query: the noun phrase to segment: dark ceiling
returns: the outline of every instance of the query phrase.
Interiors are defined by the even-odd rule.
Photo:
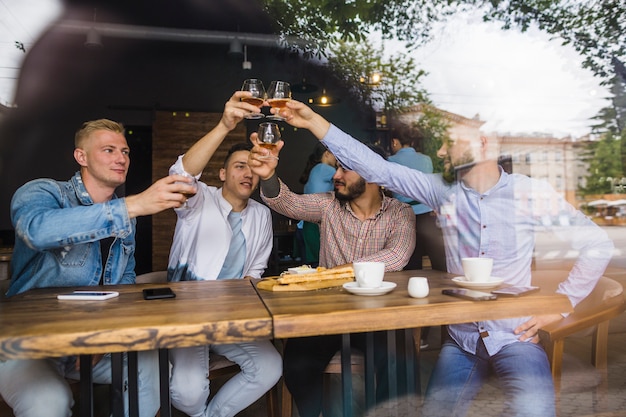
[[[65,0],[67,12],[62,17],[66,19],[92,21],[96,10],[96,21],[104,23],[110,23],[208,30],[259,33],[269,34],[273,32],[272,20],[265,14],[261,2],[254,0],[95,0]]]

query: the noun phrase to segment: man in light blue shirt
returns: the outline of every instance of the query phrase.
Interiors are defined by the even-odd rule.
[[[556,291],[566,295],[574,307],[590,293],[609,262],[614,245],[605,232],[567,202],[546,183],[518,174],[506,174],[497,163],[498,145],[495,139],[461,131],[452,131],[437,154],[444,159],[444,174],[427,174],[388,162],[314,112],[303,103],[292,101],[280,112],[292,126],[308,129],[331,150],[339,162],[363,176],[367,181],[381,184],[391,190],[423,202],[436,210],[443,231],[449,272],[462,275],[461,258],[466,257],[493,257],[493,275],[503,279],[507,285],[524,286],[531,284],[531,266],[536,231],[551,231],[555,237],[568,242],[580,254],[567,278]],[[561,314],[543,315],[539,311],[535,316],[460,324],[448,326],[449,338],[442,347],[439,358],[429,382],[422,414],[426,416],[464,416],[488,375],[493,372],[498,377],[507,399],[505,414],[511,416],[536,416],[549,417],[555,415],[554,390],[549,363],[545,352],[539,344],[538,330],[548,324],[563,319]],[[541,219],[555,209],[568,213],[571,226],[545,225]]]

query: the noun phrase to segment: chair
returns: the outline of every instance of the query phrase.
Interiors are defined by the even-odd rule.
[[[210,362],[209,363],[209,380],[211,380],[227,376],[233,376],[239,372],[239,366],[235,363],[229,360],[223,356],[212,353]],[[143,274],[137,275],[136,280],[136,284],[155,283],[167,283],[167,271],[163,270],[164,271],[156,271]],[[272,388],[266,395],[268,414],[269,417],[278,416],[278,398],[276,388]]]
[[[599,404],[602,405],[602,399],[608,389],[607,366],[607,354],[609,321],[620,314],[625,310],[623,288],[621,284],[607,277],[601,277],[592,292],[581,302],[577,305],[573,313],[561,321],[546,326],[539,330],[539,336],[549,358],[554,382],[558,408],[560,395],[564,387],[564,381],[578,381],[581,375],[575,375],[563,365],[565,340],[569,337],[591,336],[591,358],[590,362],[600,374],[600,383],[596,388],[595,395],[600,398]],[[560,282],[566,279],[569,271],[539,270],[533,272],[533,285],[537,285],[544,289],[555,290]]]
[[[293,399],[282,377],[281,381],[282,388],[281,417],[292,417],[293,409]],[[365,359],[363,354],[353,349],[351,352],[351,374],[362,375],[365,373]],[[341,351],[338,351],[330,360],[324,371],[325,375],[329,376],[333,374],[341,374]],[[420,350],[421,328],[415,328],[413,331],[413,336],[416,358],[419,357]],[[329,395],[328,386],[328,381],[325,381],[325,388],[324,395]],[[286,339],[283,343],[287,343]]]

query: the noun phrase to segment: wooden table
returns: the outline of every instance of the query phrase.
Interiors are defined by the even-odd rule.
[[[145,301],[141,289],[163,286],[163,284],[122,285],[98,288],[119,291],[120,297],[104,301],[61,301],[56,299],[57,293],[90,288],[37,289],[0,301],[0,359],[38,358],[105,353],[117,353],[156,349],[166,352],[169,348],[201,345],[215,343],[228,343],[272,339],[272,322],[271,317],[248,280],[221,280],[217,281],[181,282],[167,284],[176,294],[176,298]],[[162,375],[161,401],[162,405],[161,416],[169,415],[169,389],[164,392]]]
[[[256,289],[272,316],[275,338],[288,338],[330,334],[343,334],[412,328],[527,316],[536,314],[561,313],[574,311],[567,297],[544,291],[517,298],[510,297],[489,301],[469,301],[441,294],[442,288],[458,288],[451,280],[454,275],[432,270],[385,273],[385,281],[395,282],[397,286],[392,292],[379,296],[359,296],[351,294],[342,288],[305,292],[272,292]],[[342,372],[344,399],[344,415],[350,416],[351,393],[349,346],[349,337],[345,337],[342,349],[342,365],[346,372]],[[412,276],[425,276],[429,278],[430,293],[427,298],[417,299],[409,297],[407,289],[408,279]],[[372,393],[373,380],[366,385],[366,397]],[[366,382],[369,373],[366,368]]]

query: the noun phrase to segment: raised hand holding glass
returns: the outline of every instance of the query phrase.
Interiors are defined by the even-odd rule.
[[[280,109],[285,108],[287,103],[291,98],[291,91],[289,82],[279,81],[272,81],[268,89],[267,94],[268,102],[271,107]],[[277,114],[273,115],[267,117],[274,120],[286,120]]]
[[[257,132],[258,138],[258,144],[262,147],[271,151],[277,144],[281,139],[281,135],[279,127],[276,123],[265,122],[260,124]],[[260,158],[279,158],[270,154]]]
[[[191,192],[181,192],[182,195],[185,196],[185,200],[183,204],[182,204],[180,208],[184,209],[188,209],[189,208],[188,203],[188,199],[196,195],[198,190],[198,183],[197,179],[193,176],[185,172],[178,175],[180,175],[188,178],[192,181],[190,182],[177,181],[176,183],[184,184],[193,186],[195,191]]]
[[[266,117],[260,111],[260,107],[262,106],[265,99],[266,93],[262,81],[257,79],[246,79],[242,86],[241,91],[247,91],[253,94],[248,97],[241,98],[241,101],[249,103],[255,106],[259,107],[259,111],[250,113],[243,117],[247,119],[258,119]]]

